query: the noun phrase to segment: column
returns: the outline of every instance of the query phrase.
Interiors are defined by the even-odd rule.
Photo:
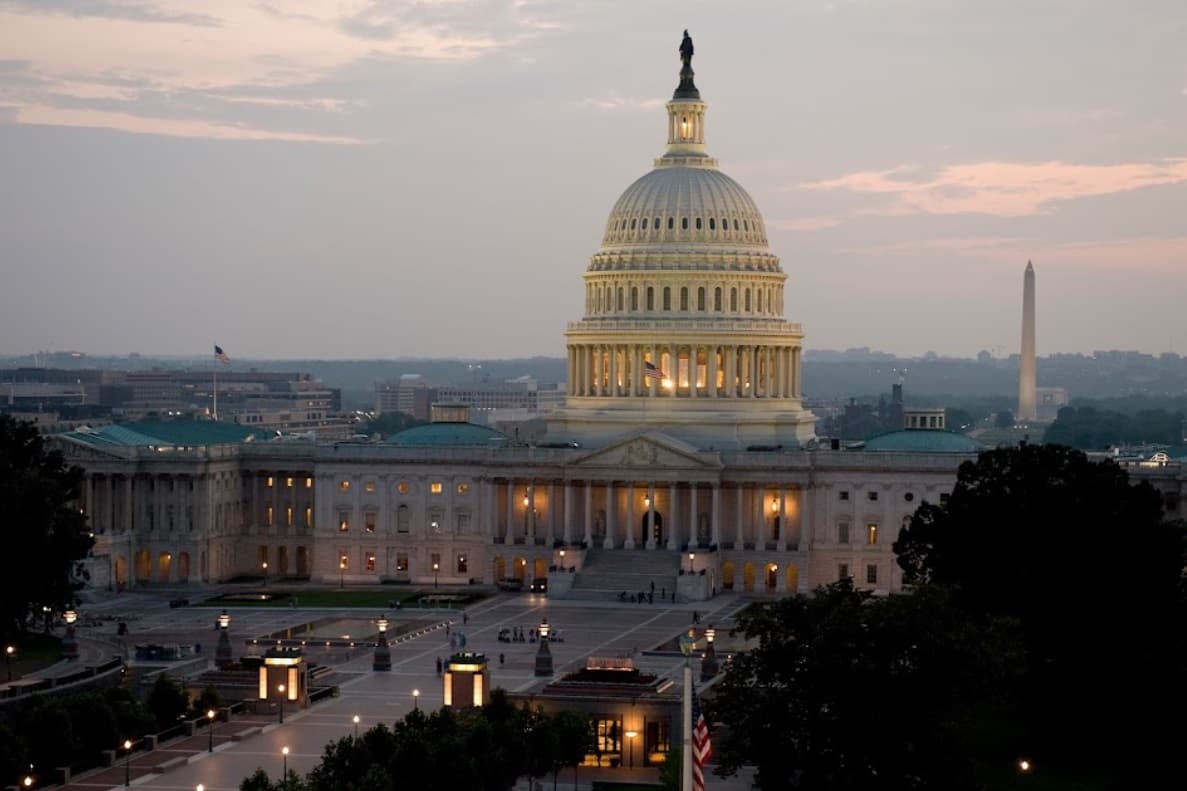
[[[606,536],[603,544],[604,548],[609,549],[614,548],[615,528],[615,516],[616,506],[614,494],[614,483],[612,479],[606,482]]]
[[[689,532],[688,546],[691,548],[697,545],[697,486],[696,482],[690,482],[690,495],[689,499],[690,507],[690,513],[688,518]]]
[[[564,504],[562,536],[563,541],[567,545],[571,544],[572,540],[572,514],[573,486],[571,481],[566,481],[564,492]]]
[[[677,537],[678,527],[678,519],[677,512],[678,508],[677,487],[676,482],[669,483],[669,510],[667,524],[667,548],[670,550],[677,550],[679,545]]]
[[[736,496],[735,508],[736,530],[736,538],[735,549],[743,549],[745,545],[745,541],[743,523],[743,497],[744,489],[740,482],[735,488]]]
[[[591,347],[592,364],[591,368],[592,384],[590,395],[597,396],[601,396],[601,346],[594,343]]]
[[[707,348],[707,388],[708,396],[714,399],[718,397],[717,385],[718,373],[718,348],[715,344]]]
[[[631,383],[630,396],[635,397],[642,395],[643,382],[642,347],[638,344],[634,344],[630,347],[632,351]]]
[[[584,527],[583,540],[587,548],[592,548],[593,504],[593,486],[594,482],[591,480],[585,480],[583,487],[585,496],[584,523]]]
[[[634,532],[636,528],[634,513],[634,496],[635,490],[633,480],[628,482],[626,502],[626,527],[624,541],[624,549],[634,549],[636,544],[634,537]]]
[[[765,486],[762,484],[757,484],[755,493],[753,514],[755,530],[755,542],[756,550],[761,543],[765,547],[766,538],[764,528],[763,502],[765,495]]]
[[[648,397],[655,397],[659,383],[659,379],[649,377],[647,380]],[[653,344],[650,347],[650,361],[657,369],[661,369],[657,345]]]
[[[672,384],[668,394],[672,397],[677,397],[679,386],[679,367],[676,352],[676,346],[670,343],[668,348],[669,356],[669,367],[666,372]]]
[[[655,532],[655,517],[656,495],[654,482],[649,482],[647,491],[648,507],[646,525],[647,525],[645,543],[647,549],[656,549]]]
[[[749,398],[757,398],[758,384],[758,368],[757,364],[758,356],[758,349],[754,346],[748,347],[748,377],[750,385]]]
[[[787,520],[786,497],[786,484],[781,484],[779,490],[779,510],[780,528],[777,537],[777,546],[779,551],[783,551],[786,549],[788,528]]]
[[[550,479],[548,486],[547,520],[548,532],[546,543],[549,545],[558,538],[555,521],[556,521],[555,494],[555,482]]]
[[[124,475],[124,505],[122,513],[123,519],[123,528],[121,532],[130,533],[133,529],[133,514],[132,475]],[[207,531],[209,534],[209,525],[205,525]]]
[[[609,348],[610,359],[609,357],[609,395],[614,396],[618,396],[620,392],[618,385],[618,347],[612,344]]]
[[[712,485],[711,529],[711,540],[713,544],[719,547],[721,543],[720,520],[720,484],[715,481]]]
[[[512,538],[514,534],[514,478],[507,479],[505,516],[506,516],[503,534],[504,543],[512,543]]]
[[[731,345],[723,348],[723,360],[725,368],[725,398],[736,398],[736,347]]]

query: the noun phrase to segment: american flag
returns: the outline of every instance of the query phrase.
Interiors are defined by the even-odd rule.
[[[649,379],[657,379],[657,380],[665,378],[665,376],[663,372],[650,362],[644,361],[645,371],[645,377]]]
[[[692,770],[692,783],[694,791],[705,791],[704,768],[711,758],[712,752],[709,729],[700,706],[699,698],[694,691],[692,698],[692,719],[693,723],[692,742],[693,753]]]
[[[214,358],[220,363],[229,365],[231,361],[229,357],[219,345],[214,345]]]

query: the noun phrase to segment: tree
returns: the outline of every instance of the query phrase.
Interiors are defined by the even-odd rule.
[[[61,452],[47,450],[43,439],[33,424],[19,421],[7,415],[0,415],[0,532],[5,536],[5,551],[0,554],[0,632],[12,636],[27,629],[31,613],[40,613],[43,606],[58,610],[74,602],[75,593],[82,585],[79,562],[86,557],[94,541],[86,528],[86,519],[73,504],[79,497],[83,473],[79,467],[67,467]]]
[[[974,757],[983,752],[978,746],[977,716],[998,700],[1009,673],[1014,639],[1007,624],[971,621],[940,591],[925,589],[910,595],[879,598],[857,590],[847,578],[806,596],[798,595],[749,607],[738,616],[737,629],[758,646],[736,654],[707,704],[708,716],[726,726],[713,736],[720,772],[731,773],[745,763],[757,767],[756,784],[765,791],[804,790],[829,791],[908,788],[953,791],[976,788]]]
[[[559,774],[564,769],[570,767],[574,768],[574,790],[577,786],[577,768],[589,753],[593,751],[595,743],[595,735],[588,716],[579,712],[568,710],[563,710],[551,715],[548,727],[555,737],[555,750],[552,757],[553,790],[555,791]]]
[[[163,673],[158,676],[151,689],[147,701],[147,707],[153,718],[157,728],[163,730],[176,724],[187,712],[189,705],[188,696],[184,689],[167,675]]]
[[[946,504],[921,506],[893,546],[908,583],[930,583],[949,589],[971,617],[991,616],[1017,619],[1025,640],[1026,676],[1023,688],[1034,742],[1062,760],[1081,762],[1086,755],[1130,776],[1141,768],[1155,769],[1176,753],[1164,743],[1174,729],[1162,728],[1162,720],[1181,703],[1187,640],[1183,569],[1187,561],[1183,524],[1164,520],[1161,496],[1147,484],[1132,485],[1125,471],[1111,462],[1091,462],[1083,453],[1064,447],[1030,445],[986,452],[960,467],[957,483]]]
[[[1008,409],[998,411],[994,417],[994,426],[997,428],[1011,428],[1015,423],[1015,417],[1012,411]]]

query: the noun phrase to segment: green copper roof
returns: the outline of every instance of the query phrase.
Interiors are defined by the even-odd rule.
[[[899,430],[876,436],[866,441],[863,450],[870,451],[930,452],[975,453],[982,447],[974,440],[964,435],[941,430]]]
[[[413,427],[388,437],[386,443],[401,446],[500,446],[506,443],[509,438],[504,434],[491,428],[470,423],[456,423],[440,422]]]
[[[194,421],[142,422],[106,425],[67,433],[67,437],[97,446],[143,446],[188,447],[239,443],[256,439],[264,439],[270,435],[266,432],[232,423],[201,420]]]

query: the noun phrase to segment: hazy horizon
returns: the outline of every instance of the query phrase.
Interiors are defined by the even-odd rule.
[[[217,342],[235,359],[491,359],[564,355],[563,329],[584,307],[581,278],[613,202],[663,148],[665,102],[677,82],[679,33],[687,26],[696,43],[696,81],[707,103],[707,149],[755,198],[788,278],[786,316],[804,324],[807,349],[892,348],[903,357],[1018,352],[1023,270],[1029,258],[1037,269],[1038,355],[1115,350],[1187,353],[1187,228],[1187,47],[1187,5],[1170,0],[955,4],[940,0],[712,3],[580,3],[539,0],[291,0],[282,4],[200,0],[0,0],[0,266],[0,356],[73,349],[94,355],[207,356]]]

